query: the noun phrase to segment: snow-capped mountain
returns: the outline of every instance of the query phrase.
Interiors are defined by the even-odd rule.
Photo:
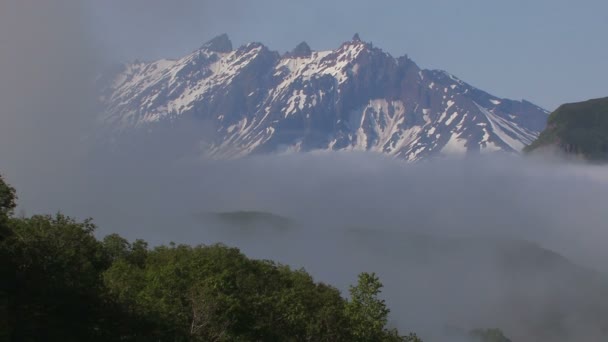
[[[106,109],[103,121],[117,132],[127,133],[133,130],[151,131],[159,127],[168,127],[185,118],[204,121],[212,126],[214,134],[201,133],[208,142],[207,154],[217,157],[236,157],[257,153],[294,151],[339,150],[375,151],[412,161],[435,155],[505,151],[515,153],[533,141],[545,126],[548,112],[528,102],[498,98],[478,89],[443,71],[421,69],[407,56],[395,58],[356,36],[333,51],[312,51],[306,43],[299,44],[292,52],[281,55],[258,43],[251,43],[234,50],[227,36],[221,35],[182,59],[128,64],[103,78],[101,100]]]

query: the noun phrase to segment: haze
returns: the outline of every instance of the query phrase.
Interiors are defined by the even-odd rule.
[[[503,97],[525,98],[551,109],[564,102],[608,94],[608,90],[597,70],[607,70],[608,48],[602,43],[608,24],[603,17],[608,7],[604,1],[580,1],[575,8],[565,1],[512,1],[503,3],[438,1],[325,2],[233,1],[210,2],[188,1],[57,1],[9,0],[0,4],[0,170],[18,190],[23,214],[60,211],[79,217],[95,217],[101,235],[117,232],[129,238],[143,238],[156,245],[173,241],[191,244],[221,242],[237,246],[253,257],[272,259],[309,270],[318,279],[345,289],[359,271],[378,271],[386,286],[386,295],[393,312],[393,325],[422,332],[431,341],[441,341],[443,327],[500,327],[516,340],[535,340],[525,322],[535,322],[542,305],[567,309],[574,303],[592,303],[599,313],[608,311],[604,292],[571,276],[571,268],[561,265],[544,273],[507,272],[497,267],[493,247],[497,240],[554,251],[604,282],[606,266],[608,176],[606,167],[520,157],[498,157],[432,161],[413,165],[376,155],[344,153],[253,157],[235,161],[208,161],[180,150],[179,141],[139,145],[116,154],[96,144],[94,80],[97,71],[111,61],[180,56],[220,32],[228,32],[238,44],[258,39],[283,52],[304,39],[317,49],[333,48],[356,32],[395,55],[407,53],[423,67],[442,68]],[[298,226],[287,232],[240,234],[199,218],[201,212],[261,210],[294,219]],[[603,333],[593,321],[573,313],[555,341],[597,341]],[[464,241],[461,249],[445,250],[433,246],[440,241]],[[429,248],[417,245],[411,236],[429,239]],[[515,298],[522,301],[521,307],[501,307]],[[558,286],[552,293],[544,286],[561,282],[572,287]],[[420,262],[419,252],[433,255]],[[529,317],[518,317],[522,306]],[[534,266],[536,258],[522,258]]]

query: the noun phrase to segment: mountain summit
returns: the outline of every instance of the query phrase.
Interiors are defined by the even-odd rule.
[[[228,53],[232,51],[233,47],[232,43],[227,34],[223,34],[214,38],[205,44],[203,45],[202,49],[220,53]]]
[[[295,49],[293,50],[289,56],[289,57],[296,58],[301,58],[310,57],[312,53],[312,51],[309,45],[305,42],[301,42],[301,43],[297,45]]]
[[[526,101],[515,101],[496,97],[474,87],[443,71],[422,69],[406,56],[396,58],[360,39],[358,35],[335,50],[313,51],[303,42],[291,53],[281,55],[259,43],[245,44],[234,51],[227,35],[222,35],[182,59],[128,64],[118,72],[103,79],[110,79],[103,87],[102,101],[107,110],[103,121],[124,135],[133,130],[168,127],[187,118],[211,124],[215,133],[211,136],[193,136],[193,144],[207,139],[206,153],[217,158],[229,158],[261,153],[331,150],[375,151],[412,161],[438,155],[496,152],[518,153],[526,145],[531,143],[545,127],[548,112]],[[176,136],[183,136],[178,128],[174,128]]]

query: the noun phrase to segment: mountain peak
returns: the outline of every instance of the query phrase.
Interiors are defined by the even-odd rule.
[[[289,54],[292,57],[301,58],[306,57],[310,57],[312,53],[312,51],[309,45],[306,42],[302,42],[296,46]]]
[[[301,43],[283,58],[260,43],[249,43],[230,54],[204,54],[193,67],[191,55],[178,60],[137,65],[114,77],[104,89],[105,121],[119,129],[170,125],[181,117],[197,117],[217,123],[217,134],[211,139],[205,153],[212,157],[229,158],[257,153],[271,153],[289,151],[339,151],[346,150],[378,152],[412,161],[444,155],[458,155],[495,152],[516,153],[533,141],[545,126],[547,113],[535,106],[496,97],[477,89],[446,73],[419,69],[414,62],[406,57],[394,58],[360,39],[358,34],[335,50],[314,52],[307,58],[297,58],[312,53],[307,43]],[[225,34],[207,43],[205,47],[217,51],[229,51],[232,45]]]
[[[207,49],[211,51],[222,53],[227,53],[232,51],[233,47],[232,43],[227,34],[224,33],[212,39],[204,44],[202,48]]]

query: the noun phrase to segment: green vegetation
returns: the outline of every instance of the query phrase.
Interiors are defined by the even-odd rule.
[[[540,135],[531,145],[525,148],[526,153],[543,147],[554,146],[567,153],[577,155],[589,160],[600,161],[604,161],[608,159],[608,98],[602,98],[579,103],[567,104],[561,106],[549,116],[546,129]]]
[[[170,245],[151,248],[141,239],[132,243],[117,235],[110,235],[99,241],[94,237],[95,225],[90,221],[79,222],[63,215],[18,218],[11,216],[15,205],[15,191],[0,179],[0,221],[3,231],[0,240],[0,340],[27,341],[360,341],[421,341],[414,335],[402,336],[395,330],[386,328],[389,310],[384,301],[378,298],[383,286],[377,276],[365,273],[360,275],[358,283],[350,289],[351,298],[347,300],[332,286],[315,282],[307,272],[267,261],[249,259],[237,249],[221,245],[205,246]]]
[[[6,184],[0,174],[0,240],[4,239],[9,233],[9,229],[7,225],[8,218],[12,213],[16,205],[15,201],[16,201],[15,189]]]
[[[471,337],[476,341],[481,342],[511,342],[511,340],[506,337],[501,330],[497,329],[488,329],[486,330],[475,330],[470,333]]]

